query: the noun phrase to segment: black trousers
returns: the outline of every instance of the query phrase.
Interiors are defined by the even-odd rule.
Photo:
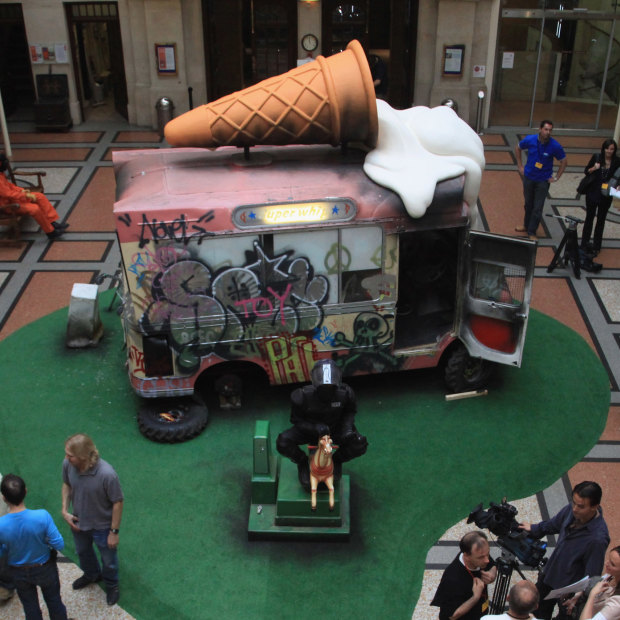
[[[599,252],[601,248],[603,235],[607,214],[612,201],[606,198],[601,198],[598,202],[590,201],[586,196],[586,216],[583,227],[582,234],[581,247],[585,248],[590,240],[593,227],[594,226],[594,231],[592,242],[593,248]],[[596,217],[596,225],[593,224]]]
[[[557,605],[558,611],[557,620],[570,620],[571,616],[566,613],[566,608],[560,604],[560,599],[544,600],[545,598],[553,588],[543,583],[540,577],[536,585],[540,596],[540,600],[538,608],[534,612],[536,618],[540,620],[551,620],[555,606]]]

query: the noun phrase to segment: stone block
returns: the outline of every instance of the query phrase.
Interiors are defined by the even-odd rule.
[[[74,283],[69,308],[66,341],[66,346],[70,348],[82,348],[96,346],[103,335],[103,326],[100,318],[98,304],[98,289],[97,285],[92,284]]]

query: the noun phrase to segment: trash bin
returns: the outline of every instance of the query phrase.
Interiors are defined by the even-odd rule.
[[[92,96],[91,105],[95,106],[100,105],[105,103],[105,96],[104,85],[102,81],[95,80],[93,86],[93,91]]]
[[[156,102],[157,118],[157,122],[159,135],[163,138],[165,125],[173,118],[174,103],[169,97],[162,97]]]
[[[458,115],[458,105],[457,101],[451,98],[447,98],[443,100],[442,100],[440,105],[448,107],[453,109],[456,114]]]

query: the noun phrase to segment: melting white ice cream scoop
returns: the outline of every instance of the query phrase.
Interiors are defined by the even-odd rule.
[[[475,209],[485,162],[483,145],[477,134],[450,108],[443,106],[432,108],[418,106],[403,110],[396,110],[382,100],[377,100],[379,131],[377,147],[366,155],[364,166],[365,172],[374,182],[394,190],[401,198],[410,217],[418,218],[424,215],[433,198],[437,182],[465,174],[464,199],[471,209]]]

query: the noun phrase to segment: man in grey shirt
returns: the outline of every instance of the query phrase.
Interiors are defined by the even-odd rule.
[[[112,466],[101,458],[92,439],[84,434],[76,434],[65,441],[65,456],[62,469],[63,482],[62,491],[62,515],[71,528],[80,564],[84,574],[73,583],[73,589],[78,590],[103,579],[106,587],[108,605],[115,605],[119,599],[118,557],[117,551],[123,506],[123,495],[118,476]],[[101,565],[94,551],[94,545],[98,548],[101,559]],[[68,511],[71,504],[72,512]]]

